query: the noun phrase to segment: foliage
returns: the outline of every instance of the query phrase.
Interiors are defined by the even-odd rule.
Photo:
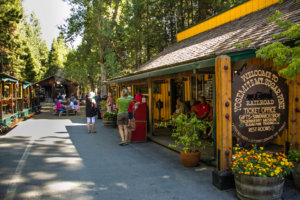
[[[7,1],[0,0],[0,30],[1,28],[0,37],[0,61],[3,72],[9,74],[26,81],[36,81],[41,79],[46,70],[45,62],[47,62],[48,54],[48,50],[45,41],[41,39],[41,29],[38,21],[33,13],[28,17],[23,14],[22,1],[18,0],[5,0]]]
[[[176,138],[175,143],[176,144],[172,144],[168,145],[171,147],[175,147],[179,145],[183,147],[182,149],[185,153],[190,152],[196,152],[200,147],[205,148],[202,144],[200,140],[200,137],[199,132],[203,132],[210,124],[210,122],[205,121],[197,119],[198,118],[194,115],[190,118],[183,114],[180,114],[179,116],[175,118],[171,118],[172,123],[175,127],[173,130],[172,137]]]
[[[47,70],[44,76],[45,78],[56,74],[58,73],[62,73],[64,69],[64,64],[66,61],[67,55],[69,51],[69,48],[67,47],[65,39],[62,33],[60,33],[60,35],[56,38],[58,39],[53,39],[53,40],[50,52],[49,53],[47,65]]]
[[[300,38],[300,24],[294,24],[288,20],[284,20],[281,18],[282,14],[280,11],[276,11],[272,16],[268,18],[269,21],[274,23],[282,29],[282,32],[279,33],[272,36],[275,41],[271,44],[261,48],[256,52],[256,56],[264,59],[264,60],[268,59],[272,59],[275,66],[279,68],[279,74],[281,74],[287,78],[292,79],[298,74],[300,73],[300,48],[299,46],[300,42],[299,38]],[[290,43],[283,43],[287,41],[290,41]]]
[[[247,42],[242,43],[238,43],[234,44],[234,47],[238,48],[241,47],[246,47],[250,45],[251,45],[252,42],[249,40],[245,41]]]
[[[12,60],[14,56],[15,52],[18,47],[17,40],[18,42],[17,34],[18,36],[17,31],[20,23],[23,16],[23,10],[22,5],[20,0],[0,0],[0,56],[0,64],[4,72],[6,72],[12,74],[14,71],[14,67],[12,64]]]
[[[101,106],[105,106],[106,105],[106,101],[105,100],[101,100],[99,104]]]
[[[170,45],[176,42],[176,34],[181,31],[200,22],[205,19],[243,1],[244,0],[191,0],[187,1],[181,0],[170,0],[166,1],[160,0],[80,0],[64,0],[72,6],[72,13],[65,26],[60,27],[70,43],[76,36],[81,35],[83,39],[79,47],[71,53],[73,56],[68,56],[66,72],[70,79],[85,83],[84,88],[88,82],[92,89],[97,87],[101,87],[106,79],[129,73],[133,71],[149,60]],[[80,60],[76,58],[81,56]]]
[[[283,153],[267,153],[263,152],[263,147],[257,148],[257,146],[253,145],[251,150],[240,148],[238,144],[234,149],[235,150],[234,159],[232,167],[232,172],[236,175],[258,176],[259,177],[279,177],[283,178],[291,172],[293,165],[286,157]]]
[[[104,112],[103,118],[105,119],[109,119],[116,120],[117,118],[117,114],[116,113],[112,113],[106,112],[105,114]]]
[[[291,161],[298,163],[300,163],[300,150],[290,150],[288,153],[288,159]]]

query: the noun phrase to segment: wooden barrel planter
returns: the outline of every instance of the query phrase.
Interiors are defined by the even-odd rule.
[[[294,184],[297,189],[300,190],[300,163],[295,163],[294,161],[293,165],[294,163],[294,167],[292,173]]]
[[[283,191],[284,181],[282,178],[272,177],[258,177],[241,175],[237,176],[235,174],[235,183],[237,195],[238,199],[243,200],[274,200],[281,199]]]
[[[115,128],[117,126],[116,119],[108,118],[103,118],[102,121],[104,126],[107,127],[111,127]]]
[[[197,166],[200,160],[200,151],[191,153],[185,153],[182,151],[180,151],[180,154],[182,162],[185,167],[193,167]]]

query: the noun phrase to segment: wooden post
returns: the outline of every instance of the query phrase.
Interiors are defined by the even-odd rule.
[[[149,130],[151,137],[153,133],[153,84],[151,78],[148,78],[147,82],[148,84],[148,91],[149,99],[148,97],[149,115],[149,127],[150,125]]]
[[[216,130],[217,152],[217,164],[218,170],[223,172],[230,171],[231,160],[232,156],[232,121],[231,98],[231,60],[229,56],[222,55],[217,57],[215,61],[216,88]]]
[[[11,111],[11,116],[14,112],[13,98],[13,83],[11,83],[10,86],[10,97]]]
[[[288,141],[290,141],[290,149],[296,150],[300,150],[300,128],[299,130],[300,124],[300,75],[298,75],[290,82],[289,87],[289,109],[288,136],[289,136]]]

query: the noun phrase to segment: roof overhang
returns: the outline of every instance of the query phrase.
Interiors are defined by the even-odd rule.
[[[215,62],[215,58],[209,58],[209,59],[198,61],[192,63],[174,66],[157,70],[149,71],[142,73],[129,75],[122,77],[110,80],[107,81],[106,84],[119,83],[132,81],[142,79],[154,77],[171,74],[178,73],[186,71],[190,71],[207,72],[214,71]],[[249,58],[255,57],[255,50],[253,49],[249,49],[251,50],[247,50],[238,52],[234,52],[226,54],[227,55],[231,57],[231,62],[232,62]],[[211,70],[208,69],[211,68]]]

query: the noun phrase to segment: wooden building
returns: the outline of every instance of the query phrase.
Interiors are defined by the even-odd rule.
[[[282,18],[296,23],[300,23],[300,4],[293,0],[289,0],[279,4],[277,0],[249,0],[231,9],[226,11],[182,32],[177,34],[177,43],[172,45],[144,64],[131,74],[114,78],[108,81],[108,89],[112,84],[119,95],[122,87],[132,88],[132,95],[138,89],[143,89],[144,95],[148,96],[149,118],[149,136],[155,135],[155,120],[169,120],[174,110],[175,101],[178,96],[188,104],[191,99],[197,99],[202,95],[213,102],[214,116],[214,123],[217,169],[221,172],[227,172],[230,167],[232,151],[233,132],[239,132],[234,124],[237,117],[234,109],[237,104],[236,88],[242,86],[233,81],[241,74],[246,73],[246,70],[254,70],[254,73],[262,72],[268,74],[277,73],[271,61],[265,61],[256,57],[255,51],[261,47],[273,42],[272,35],[282,30],[273,23],[268,22],[267,18],[278,9],[282,14]],[[300,75],[298,75],[292,80],[284,80],[283,84],[287,84],[287,89],[280,90],[284,96],[283,114],[272,113],[284,117],[284,123],[278,116],[276,124],[285,124],[280,129],[280,135],[275,130],[272,138],[274,143],[282,147],[282,151],[300,148]],[[260,95],[269,98],[267,93],[257,92],[248,96],[246,97],[250,100]],[[251,40],[251,45],[236,48],[234,44],[242,44]],[[278,94],[274,86],[270,93],[274,98]],[[156,104],[159,100],[163,103],[163,107],[159,109]],[[251,125],[247,122],[239,124],[241,127]],[[258,84],[261,88],[268,89],[262,82]],[[268,119],[264,119],[263,123],[267,123]],[[272,130],[277,127],[272,125]],[[277,79],[279,75],[273,75]]]
[[[77,96],[77,92],[78,84],[64,78],[60,76],[56,75],[49,77],[40,81],[36,83],[40,87],[43,92],[43,94],[47,100],[48,99],[54,100],[54,99],[60,92],[61,96],[62,94],[66,94],[67,97],[71,97],[72,93],[73,94],[76,96]]]
[[[0,115],[1,124],[11,126],[27,117],[34,114],[34,112],[38,110],[40,106],[35,90],[36,87],[32,83],[22,81],[14,77],[1,73],[0,75],[1,79],[0,94],[1,92],[0,105],[1,110]]]

